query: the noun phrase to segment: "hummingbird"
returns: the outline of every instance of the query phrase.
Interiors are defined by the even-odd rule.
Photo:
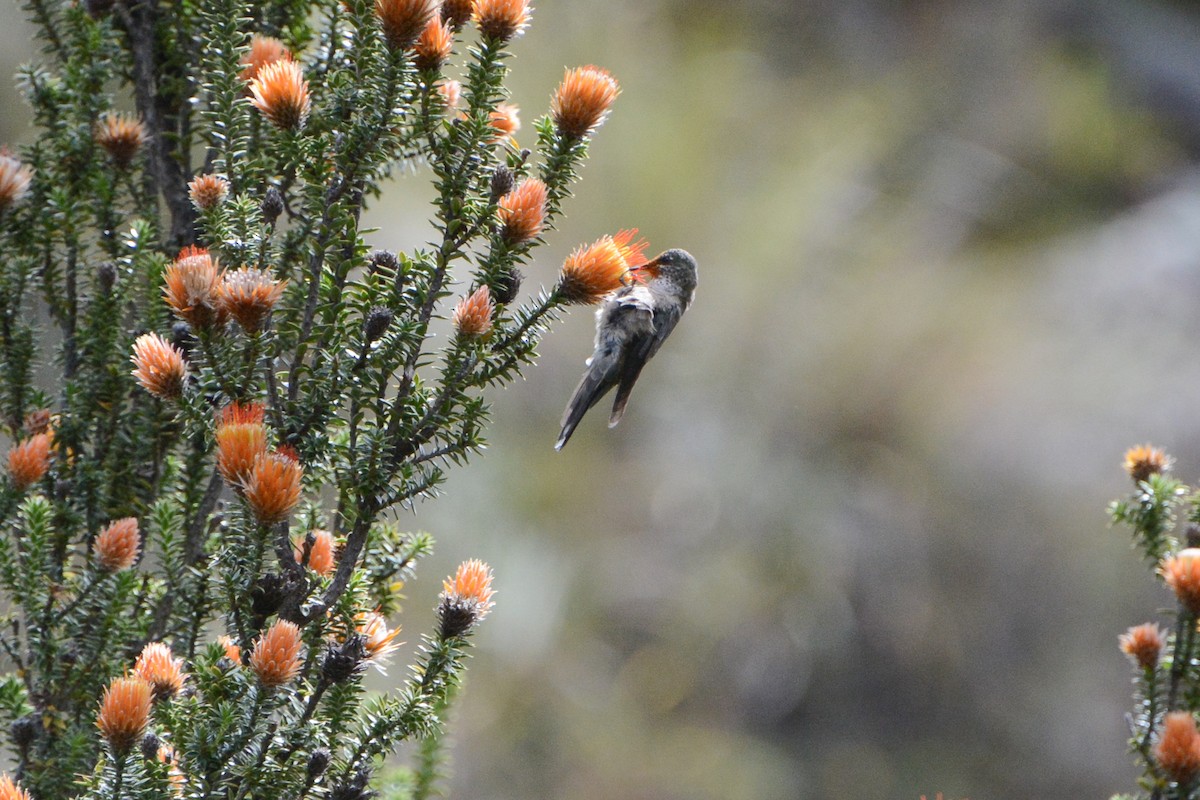
[[[697,262],[688,252],[671,248],[642,265],[629,268],[634,280],[608,296],[597,313],[597,328],[594,353],[586,362],[587,368],[564,412],[561,431],[555,449],[562,449],[587,411],[616,385],[617,391],[609,421],[609,428],[616,426],[622,417],[634,385],[647,361],[659,350],[693,300],[697,283]]]

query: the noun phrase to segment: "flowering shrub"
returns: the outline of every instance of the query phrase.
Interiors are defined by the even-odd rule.
[[[459,678],[471,634],[492,608],[491,569],[469,560],[448,581],[408,679],[394,694],[367,696],[361,676],[396,649],[398,592],[432,544],[429,536],[403,533],[392,513],[433,492],[449,468],[482,447],[487,390],[513,381],[563,305],[595,302],[620,285],[646,246],[626,231],[573,252],[553,288],[523,297],[520,270],[558,217],[589,143],[620,91],[611,74],[592,66],[568,70],[536,127],[536,151],[518,149],[511,137],[521,122],[504,89],[510,46],[531,21],[527,0],[215,0],[157,3],[138,0],[28,0],[45,46],[45,62],[19,74],[39,135],[20,153],[0,152],[0,419],[12,441],[0,497],[0,585],[9,597],[0,646],[14,668],[0,683],[0,716],[10,727],[15,777],[0,778],[0,798],[368,798],[379,760],[407,739],[423,740],[411,770],[410,795],[430,796],[439,769],[440,723]],[[400,164],[430,178],[437,192],[430,245],[407,253],[370,251],[359,227],[361,213]],[[430,325],[448,318],[455,335],[437,341]]]

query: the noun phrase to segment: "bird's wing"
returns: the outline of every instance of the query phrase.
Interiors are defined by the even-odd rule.
[[[642,334],[629,344],[618,378],[618,388],[609,422],[610,428],[618,424],[623,415],[633,388],[646,362],[655,355],[677,324],[685,308],[679,303],[665,303],[654,308],[652,316],[652,329]]]

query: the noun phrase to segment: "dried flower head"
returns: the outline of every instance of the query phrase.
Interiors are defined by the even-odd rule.
[[[552,99],[551,112],[557,129],[561,135],[571,138],[580,138],[591,132],[603,122],[620,91],[619,84],[607,70],[590,65],[567,70]]]
[[[501,141],[514,135],[521,127],[518,105],[509,103],[499,103],[489,114],[489,123],[496,133],[496,141]]]
[[[9,775],[5,774],[0,777],[0,800],[31,800],[29,793],[20,787]]]
[[[1200,549],[1188,548],[1181,551],[1176,555],[1165,560],[1161,566],[1160,571],[1165,581],[1175,594],[1181,604],[1193,615],[1200,615]]]
[[[213,174],[206,174],[195,177],[188,185],[190,198],[194,206],[201,211],[213,208],[224,202],[229,193],[229,182],[224,176]]]
[[[1144,669],[1152,669],[1157,665],[1164,645],[1164,633],[1158,625],[1153,623],[1147,623],[1132,627],[1119,637],[1120,648],[1135,664]]]
[[[263,67],[281,60],[293,60],[293,56],[284,43],[276,38],[255,33],[251,39],[250,48],[243,56],[241,60],[243,67],[239,78],[248,83],[256,78]]]
[[[484,36],[502,42],[506,42],[521,34],[529,23],[530,13],[529,0],[474,0],[473,20]]]
[[[538,178],[528,178],[520,183],[517,187],[500,198],[498,205],[498,214],[503,227],[502,234],[505,241],[511,245],[527,242],[541,233],[546,218],[547,185]]]
[[[7,151],[0,149],[0,213],[19,202],[27,194],[33,174],[31,168],[24,164],[18,159],[10,155]]]
[[[175,399],[181,396],[188,372],[181,352],[156,333],[148,333],[139,337],[135,342],[131,359],[136,368],[131,372],[143,388],[157,397],[164,399]]]
[[[42,408],[31,411],[25,415],[22,426],[25,433],[30,436],[48,432],[50,428],[53,417],[51,410],[47,408]]]
[[[113,680],[107,688],[102,699],[97,721],[97,726],[115,753],[125,754],[140,737],[148,722],[151,709],[152,687],[139,677],[120,677]]]
[[[263,685],[269,687],[276,687],[289,682],[299,673],[302,665],[301,651],[302,643],[299,628],[291,622],[278,620],[256,641],[250,657],[250,665]]]
[[[332,572],[335,566],[335,543],[330,532],[318,529],[312,532],[313,540],[308,556],[307,567],[320,575],[327,576]],[[295,557],[298,563],[304,563],[304,553],[307,537],[295,543]]]
[[[173,263],[168,266],[164,274],[164,297],[176,315],[198,330],[222,325],[226,319],[218,304],[218,291],[222,276],[217,260],[204,248],[189,246],[181,250]]]
[[[380,20],[385,37],[390,47],[397,50],[410,48],[417,41],[426,25],[438,14],[439,6],[438,0],[375,0],[375,11]]]
[[[133,161],[146,139],[145,128],[141,120],[132,115],[123,113],[107,113],[100,118],[94,132],[95,141],[106,151],[116,166],[122,169],[127,168]]]
[[[281,448],[273,453],[262,453],[256,457],[249,478],[243,485],[244,495],[251,509],[260,523],[267,526],[273,525],[285,520],[300,500],[303,471],[297,460],[291,453]]]
[[[1200,732],[1191,713],[1187,711],[1174,711],[1165,715],[1159,740],[1154,750],[1155,758],[1160,768],[1173,780],[1182,784],[1190,782],[1200,774]]]
[[[441,7],[441,17],[455,31],[459,30],[472,18],[474,0],[443,0]]]
[[[218,288],[218,301],[222,310],[235,319],[247,333],[257,333],[283,293],[287,281],[276,280],[268,271],[250,267],[243,267],[232,272],[226,273]]]
[[[262,66],[255,78],[250,83],[251,103],[276,126],[285,130],[301,128],[311,108],[308,82],[304,77],[302,64],[289,59],[281,59]]]
[[[473,559],[460,564],[452,580],[444,581],[438,611],[442,638],[449,638],[464,635],[489,613],[494,604],[491,599],[494,594],[491,585],[493,578],[491,568],[481,560]]]
[[[129,569],[136,562],[141,545],[138,520],[132,516],[115,520],[98,534],[93,544],[93,554],[98,568],[104,572],[113,573]]]
[[[451,79],[446,79],[437,84],[437,89],[443,100],[447,109],[452,110],[458,107],[461,97],[462,87],[459,81]]]
[[[1124,455],[1124,468],[1136,484],[1148,479],[1153,475],[1163,473],[1170,469],[1172,460],[1163,450],[1148,444],[1131,447]]]
[[[433,72],[438,70],[447,61],[451,54],[453,46],[453,31],[448,23],[435,15],[428,22],[422,32],[415,46],[415,53],[414,64],[418,70]]]
[[[631,267],[644,263],[645,240],[635,240],[637,229],[622,230],[614,236],[604,236],[589,246],[578,248],[567,257],[562,267],[558,292],[568,302],[582,304],[594,304],[609,293],[621,287]]]
[[[151,685],[155,699],[169,699],[182,690],[185,678],[182,658],[175,658],[169,646],[161,642],[151,642],[146,645],[137,659],[133,670],[134,674]]]
[[[454,310],[452,317],[453,325],[460,336],[467,337],[480,337],[490,333],[495,305],[491,298],[489,288],[483,284],[470,295],[461,299]]]
[[[373,663],[380,671],[384,671],[383,665],[393,652],[399,648],[400,644],[396,639],[401,630],[400,626],[389,630],[386,618],[378,612],[364,612],[357,615],[357,632],[364,637],[364,647],[367,659]]]
[[[218,637],[218,642],[224,649],[225,657],[237,665],[241,665],[241,648],[229,635],[222,635]]]
[[[10,479],[17,490],[22,491],[41,480],[49,469],[51,455],[52,437],[47,431],[28,437],[12,447],[8,453],[8,468]]]

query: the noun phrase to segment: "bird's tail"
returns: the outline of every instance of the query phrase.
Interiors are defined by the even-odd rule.
[[[593,357],[589,366],[582,377],[567,406],[562,419],[560,435],[555,445],[555,450],[561,450],[565,445],[588,410],[593,407],[616,382],[616,353],[606,354],[597,352]]]

